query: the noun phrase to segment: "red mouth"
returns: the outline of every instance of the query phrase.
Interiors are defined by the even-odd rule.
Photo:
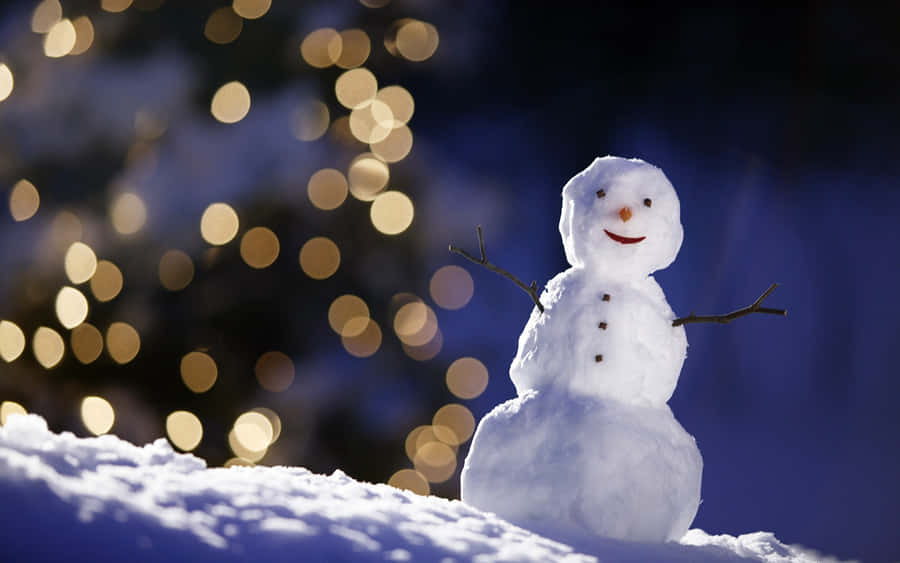
[[[613,240],[622,244],[632,244],[640,242],[647,237],[641,237],[633,238],[621,236],[604,229],[604,232]]]

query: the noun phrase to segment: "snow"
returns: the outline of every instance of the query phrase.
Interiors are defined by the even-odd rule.
[[[771,534],[761,532],[738,537],[710,535],[693,529],[678,543],[633,543],[599,538],[572,546],[539,536],[458,501],[419,496],[384,485],[358,482],[338,471],[329,476],[316,475],[303,468],[277,467],[206,468],[203,461],[191,455],[175,453],[163,438],[140,448],[110,435],[94,438],[79,438],[70,433],[53,434],[38,415],[11,415],[0,429],[0,532],[4,561],[189,561],[196,562],[263,561],[274,563],[292,561],[635,561],[725,562],[730,561],[809,562],[825,560],[822,556],[795,546],[783,545]]]

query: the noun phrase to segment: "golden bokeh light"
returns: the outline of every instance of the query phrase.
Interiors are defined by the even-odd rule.
[[[342,39],[339,33],[335,29],[329,28],[320,28],[309,33],[303,40],[301,44],[301,55],[305,62],[311,66],[317,68],[325,68],[335,64],[339,60],[342,50]]]
[[[399,26],[394,37],[394,46],[399,54],[410,61],[419,62],[426,60],[434,54],[439,44],[439,36],[437,30],[432,24],[416,20],[409,20]]]
[[[4,63],[0,63],[0,102],[4,101],[12,93],[14,86],[14,77],[9,67]]]
[[[368,324],[367,322],[350,322],[356,319],[364,319],[368,320],[370,316],[369,308],[363,300],[355,295],[345,294],[335,299],[329,307],[328,316],[329,325],[338,335],[352,337],[357,336],[365,329]]]
[[[105,260],[101,260],[96,264],[96,269],[93,275],[90,279],[90,287],[93,294],[96,299],[101,302],[107,302],[112,300],[119,294],[123,287],[123,276],[119,268],[112,262]]]
[[[73,329],[70,335],[70,344],[73,354],[80,363],[85,364],[89,364],[98,359],[102,352],[103,348],[103,337],[100,331],[95,327],[88,323],[82,323]]]
[[[61,289],[58,293],[55,302],[55,310],[57,317],[62,325],[68,329],[72,329],[81,324],[87,318],[88,310],[88,302],[85,296],[81,292],[74,288],[66,286]]]
[[[95,34],[93,25],[90,19],[86,16],[81,16],[72,21],[76,34],[76,41],[69,55],[80,55],[87,51],[93,43]]]
[[[166,430],[168,438],[175,446],[183,451],[192,451],[198,446],[202,439],[203,435],[203,429],[202,424],[198,417],[192,413],[187,411],[180,410],[170,413],[166,419]]]
[[[245,19],[258,19],[267,13],[271,6],[271,0],[233,0],[233,9],[236,14]]]
[[[239,227],[238,215],[232,207],[224,203],[213,203],[207,207],[202,216],[201,221],[201,234],[204,240],[210,244],[215,245],[223,245],[233,240],[237,234]]]
[[[318,139],[323,136],[328,129],[330,121],[330,116],[328,108],[324,103],[318,100],[308,100],[300,105],[292,114],[291,121],[291,129],[292,133],[298,140],[305,141],[312,141]]]
[[[370,217],[373,225],[379,232],[389,235],[396,235],[405,231],[412,224],[414,213],[413,204],[409,197],[398,191],[387,191],[378,195],[372,203],[370,210]]]
[[[327,279],[335,273],[339,267],[341,258],[339,249],[335,243],[326,237],[315,237],[306,242],[301,249],[299,259],[301,267],[305,274],[311,278],[319,280]]]
[[[217,379],[218,372],[216,363],[206,352],[194,351],[185,355],[180,362],[180,371],[181,377],[185,385],[194,393],[202,393],[207,391],[212,388]]]
[[[76,242],[71,244],[66,253],[64,260],[64,268],[67,276],[73,284],[80,284],[86,282],[95,274],[97,267],[96,253],[86,243]]]
[[[249,411],[240,415],[236,420],[233,427],[234,434],[236,439],[243,447],[252,452],[256,452],[265,451],[272,442],[274,435],[274,429],[268,418],[263,414],[257,411]]]
[[[265,447],[259,450],[252,450],[244,446],[237,437],[234,427],[228,434],[228,443],[232,451],[239,459],[252,465],[261,460],[267,453],[268,447]]]
[[[56,249],[67,249],[74,242],[82,238],[83,234],[82,224],[79,218],[73,213],[64,209],[55,215],[50,228],[50,244]]]
[[[349,124],[351,133],[359,142],[372,144],[386,140],[390,134],[393,121],[393,116],[388,106],[384,103],[376,100],[362,107],[353,110],[349,117]]]
[[[32,339],[32,349],[36,359],[40,365],[46,369],[50,369],[56,366],[63,358],[65,347],[62,337],[54,330],[50,328],[41,326],[36,330]]]
[[[73,49],[75,45],[77,36],[75,27],[69,19],[63,19],[54,24],[44,38],[44,52],[47,57],[54,58],[58,58],[68,55]]]
[[[256,464],[246,459],[238,457],[233,457],[226,461],[223,465],[224,468],[237,467],[252,467]],[[229,436],[229,440],[231,440],[232,432]]]
[[[117,13],[122,12],[128,9],[131,5],[133,0],[101,0],[101,8],[105,11],[113,13]]]
[[[411,151],[413,143],[413,138],[411,130],[405,124],[390,131],[384,139],[372,142],[370,148],[374,154],[386,162],[391,163],[398,162],[406,157]]]
[[[349,69],[361,66],[368,59],[371,49],[371,43],[367,34],[362,29],[351,29],[340,32],[342,50],[336,64],[339,68]]]
[[[158,272],[161,284],[169,291],[179,291],[187,287],[193,279],[194,273],[194,267],[193,262],[190,257],[185,252],[175,249],[171,249],[164,253],[160,260]]]
[[[268,391],[277,392],[282,392],[289,388],[295,376],[295,369],[293,361],[284,353],[277,351],[269,351],[260,356],[255,364],[254,371],[257,380],[262,388]]]
[[[471,357],[464,357],[456,360],[449,367],[446,374],[446,384],[451,393],[462,399],[471,399],[479,396],[485,389],[489,381],[488,370],[481,361]]]
[[[363,153],[353,160],[348,170],[349,189],[351,194],[360,201],[373,201],[378,194],[386,187],[390,176],[388,165],[370,153]]]
[[[81,416],[84,426],[92,433],[96,435],[106,434],[113,426],[115,419],[115,414],[112,405],[106,400],[97,396],[86,396],[81,403]]]
[[[33,32],[44,34],[49,32],[55,24],[59,22],[62,18],[62,6],[58,0],[44,0],[35,7],[32,13],[31,22],[31,28]]]
[[[349,109],[361,108],[370,103],[375,97],[378,91],[377,80],[372,72],[364,68],[357,68],[344,72],[337,80],[335,84],[335,93],[338,100],[342,105]]]
[[[456,453],[452,448],[443,442],[435,441],[430,441],[421,446],[416,453],[413,463],[417,471],[421,473],[430,483],[441,483],[450,479],[456,471],[457,463]]]
[[[40,198],[39,193],[35,186],[26,179],[21,179],[14,185],[9,198],[9,206],[11,215],[16,222],[24,221],[32,217],[37,213],[40,203]]]
[[[435,435],[439,440],[451,446],[458,446],[468,441],[474,433],[476,424],[474,416],[468,408],[460,404],[449,404],[440,408],[433,417],[433,427]]]
[[[254,227],[245,233],[241,239],[240,252],[242,258],[246,264],[255,269],[262,269],[267,267],[274,263],[278,256],[280,251],[280,245],[278,237],[269,229],[265,227]]]
[[[204,36],[211,42],[222,45],[230,43],[237,39],[242,30],[243,24],[243,19],[229,6],[216,9],[212,12],[205,23],[204,30]]]
[[[468,271],[461,267],[454,265],[448,265],[437,270],[431,278],[429,286],[430,295],[436,304],[444,309],[455,310],[464,307],[472,298],[474,291],[474,282]]]
[[[147,218],[147,211],[146,206],[141,197],[134,193],[130,192],[126,192],[118,195],[113,202],[110,211],[110,218],[114,229],[119,233],[123,235],[131,235],[136,233],[142,229],[146,222]]]
[[[106,335],[106,344],[107,352],[114,361],[119,364],[126,364],[133,360],[139,352],[140,348],[140,337],[137,331],[129,324],[122,322],[113,322],[107,330]]]
[[[308,196],[312,204],[316,207],[323,210],[333,210],[340,206],[346,199],[348,192],[348,181],[340,171],[330,168],[326,168],[318,171],[312,175],[308,183],[307,190]]]
[[[376,100],[380,101],[388,106],[393,117],[393,121],[392,128],[396,128],[409,122],[414,112],[415,105],[411,94],[401,86],[396,85],[383,88],[376,94]]]
[[[11,401],[3,401],[0,405],[0,426],[5,425],[9,417],[13,415],[23,415],[27,414],[26,409],[18,403]]]
[[[359,358],[365,358],[373,355],[377,352],[381,345],[382,339],[382,332],[378,324],[373,319],[364,319],[357,317],[349,321],[345,326],[344,333],[341,338],[344,349],[350,354]]]
[[[420,301],[415,301],[405,304],[399,308],[394,318],[394,329],[398,336],[402,339],[407,336],[411,336],[421,332],[428,320],[428,307]]]
[[[406,453],[411,462],[413,461],[420,446],[422,444],[435,439],[432,431],[430,425],[421,425],[418,426],[408,433],[404,444]],[[420,436],[423,440],[420,445],[419,440]]]
[[[257,407],[252,409],[253,412],[257,412],[264,415],[269,421],[272,427],[273,434],[270,445],[277,441],[281,434],[282,430],[282,423],[278,414],[271,409],[264,407]]]
[[[361,142],[355,138],[350,128],[350,124],[349,116],[344,115],[336,118],[331,124],[329,130],[329,134],[333,140],[344,146],[355,150],[362,146]]]
[[[19,326],[10,321],[4,320],[0,320],[0,356],[5,362],[9,363],[17,359],[23,353],[26,344],[24,333]]]
[[[419,495],[426,496],[430,495],[430,486],[424,475],[413,469],[401,469],[393,474],[388,481],[388,485],[395,487],[399,489],[407,490]]]
[[[405,354],[414,360],[422,362],[430,360],[437,356],[441,351],[443,344],[443,335],[438,328],[430,340],[424,344],[416,346],[410,345],[404,342],[402,344],[402,348]]]
[[[214,118],[219,121],[226,124],[232,124],[241,121],[249,112],[251,105],[251,100],[249,92],[245,86],[239,81],[232,81],[221,86],[214,95],[210,106],[211,112]]]

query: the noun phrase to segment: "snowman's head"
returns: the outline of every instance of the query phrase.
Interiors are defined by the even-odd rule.
[[[680,221],[680,206],[676,192],[661,170],[639,159],[629,159],[607,156],[593,160],[591,165],[570,180],[563,188],[563,204],[559,227],[567,259],[571,266],[589,268],[614,279],[629,280],[640,279],[672,263],[682,243],[683,231]]]

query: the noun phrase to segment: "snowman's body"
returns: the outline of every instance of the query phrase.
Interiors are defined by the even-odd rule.
[[[672,327],[673,313],[651,273],[672,263],[682,241],[678,197],[660,170],[642,161],[608,157],[596,160],[564,187],[560,229],[570,268],[549,282],[540,299],[546,311],[534,310],[519,340],[519,349],[509,372],[519,396],[497,407],[480,421],[461,477],[462,498],[466,502],[550,537],[569,540],[587,535],[639,541],[677,540],[686,532],[699,507],[702,460],[694,440],[675,419],[666,403],[675,389],[687,347],[683,327]]]

